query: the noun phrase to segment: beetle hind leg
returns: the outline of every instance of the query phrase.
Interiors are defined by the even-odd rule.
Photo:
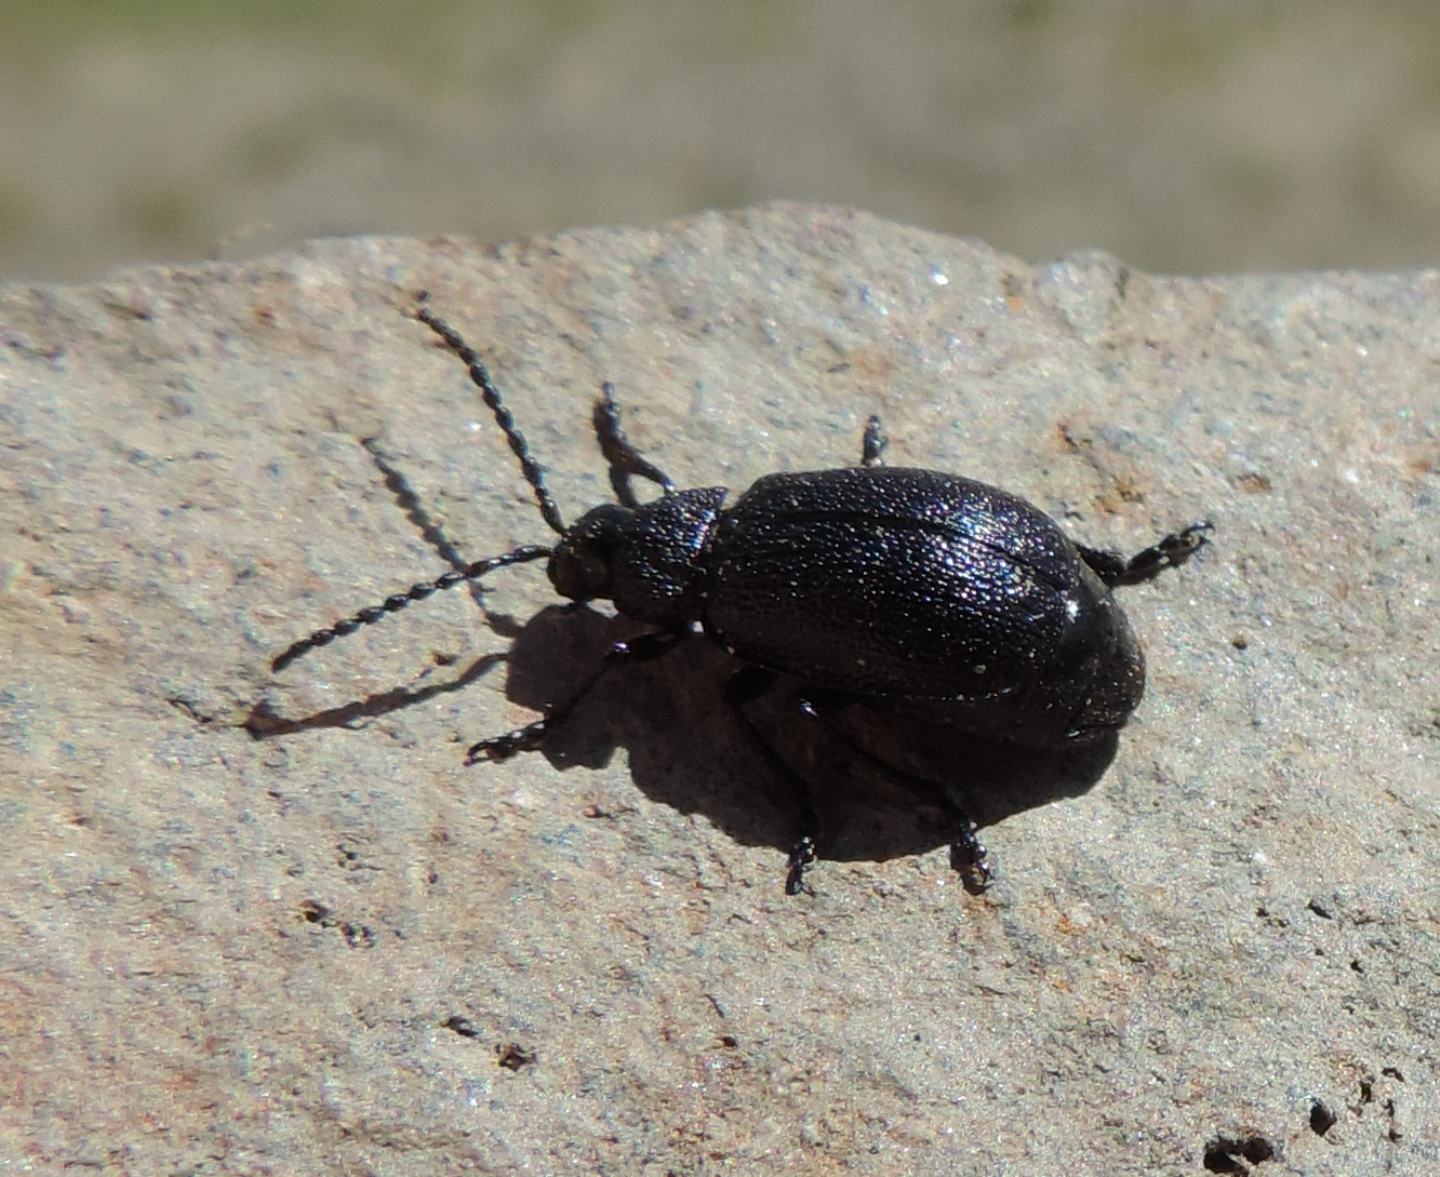
[[[1207,533],[1213,529],[1213,524],[1207,520],[1198,522],[1166,536],[1128,559],[1115,551],[1076,546],[1082,558],[1108,587],[1131,585],[1150,580],[1167,568],[1178,567],[1208,542]]]
[[[630,486],[631,477],[642,477],[657,484],[665,496],[675,492],[675,485],[659,468],[641,455],[625,434],[621,422],[620,410],[614,399],[614,387],[607,381],[602,386],[593,411],[593,420],[598,442],[609,467],[610,481],[618,503],[633,509],[641,505]]]

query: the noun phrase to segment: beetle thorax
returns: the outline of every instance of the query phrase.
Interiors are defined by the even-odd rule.
[[[705,555],[727,490],[718,487],[679,491],[635,508],[608,503],[592,509],[569,528],[555,548],[547,570],[557,593],[574,601],[611,600],[621,614],[660,626],[679,626],[700,617]]]

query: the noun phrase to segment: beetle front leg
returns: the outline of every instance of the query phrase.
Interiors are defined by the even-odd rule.
[[[608,673],[620,665],[657,659],[675,647],[690,630],[649,632],[627,641],[618,641],[611,645],[601,662],[568,698],[557,704],[547,705],[543,718],[506,733],[479,741],[468,749],[464,763],[471,765],[484,761],[501,761],[520,752],[537,750],[548,735],[565,722],[575,708],[599,683]]]
[[[810,890],[803,882],[805,870],[817,860],[816,844],[821,834],[821,823],[812,803],[809,784],[794,771],[763,734],[745,709],[745,704],[762,696],[776,684],[776,675],[755,666],[746,666],[737,671],[726,683],[725,696],[753,743],[778,775],[790,785],[799,811],[801,833],[789,850],[785,888],[787,896]]]
[[[599,445],[609,467],[610,481],[618,502],[622,505],[634,509],[640,504],[629,484],[630,477],[643,477],[659,485],[664,496],[675,492],[674,483],[657,467],[642,456],[625,435],[621,423],[619,406],[614,402],[614,386],[607,381],[602,387],[594,409],[593,420]]]
[[[1200,521],[1177,532],[1170,534],[1128,559],[1116,552],[1076,545],[1081,557],[1108,587],[1131,585],[1152,579],[1165,569],[1179,566],[1208,542],[1206,533],[1214,529],[1210,521]]]

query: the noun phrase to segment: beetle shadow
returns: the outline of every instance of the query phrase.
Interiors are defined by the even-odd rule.
[[[928,722],[854,703],[836,717],[836,731],[801,716],[794,699],[799,684],[782,684],[745,708],[782,757],[807,781],[823,827],[820,857],[843,861],[879,861],[922,854],[951,843],[956,832],[934,797],[940,790],[982,827],[1054,800],[1083,794],[1105,774],[1118,745],[1114,735],[1081,749],[1050,753],[997,744]],[[739,843],[777,849],[777,878],[799,829],[795,792],[767,760],[725,698],[724,683],[742,664],[699,634],[654,663],[616,667],[546,741],[541,753],[556,769],[605,766],[620,747],[627,751],[632,781],[646,796],[688,814],[702,815]],[[518,706],[539,712],[547,702],[562,699],[598,664],[611,644],[647,630],[632,620],[576,606],[550,606],[531,618],[518,632],[507,657],[507,697]],[[922,797],[876,760],[937,786]]]

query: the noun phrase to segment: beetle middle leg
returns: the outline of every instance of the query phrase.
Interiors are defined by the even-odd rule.
[[[778,775],[791,787],[800,815],[800,835],[792,845],[788,857],[785,890],[787,895],[796,895],[806,889],[803,879],[805,871],[816,859],[816,844],[821,835],[821,824],[811,798],[810,786],[778,752],[745,709],[745,704],[761,697],[775,686],[777,679],[774,673],[755,666],[745,666],[734,673],[726,683],[724,695],[753,743]]]
[[[610,481],[617,500],[622,505],[633,509],[641,506],[630,485],[631,477],[642,477],[659,485],[664,496],[675,492],[674,483],[656,466],[640,454],[625,434],[622,426],[619,406],[615,403],[613,385],[607,381],[602,386],[593,411],[593,423],[602,453],[608,463]]]
[[[945,785],[915,775],[881,758],[858,743],[834,718],[835,711],[854,700],[842,696],[833,699],[811,694],[798,700],[800,712],[810,720],[824,724],[827,732],[846,746],[854,755],[914,793],[938,806],[956,834],[950,848],[951,867],[961,875],[967,891],[976,894],[984,891],[992,879],[992,871],[985,846],[978,839],[975,822],[951,800]]]
[[[1096,549],[1076,544],[1082,558],[1108,587],[1131,585],[1152,579],[1165,569],[1180,566],[1209,541],[1205,534],[1213,529],[1213,524],[1205,519],[1168,535],[1128,559],[1113,550]]]
[[[862,467],[884,466],[883,454],[889,443],[888,435],[884,432],[879,415],[872,414],[868,419],[862,437],[862,447],[860,463]]]
[[[484,761],[499,761],[523,751],[532,751],[539,748],[547,736],[565,722],[578,704],[613,670],[621,665],[655,660],[671,650],[691,632],[687,628],[677,631],[664,630],[648,633],[626,641],[617,641],[610,646],[600,663],[565,700],[546,706],[544,717],[507,733],[478,741],[467,750],[465,764],[471,765]]]

